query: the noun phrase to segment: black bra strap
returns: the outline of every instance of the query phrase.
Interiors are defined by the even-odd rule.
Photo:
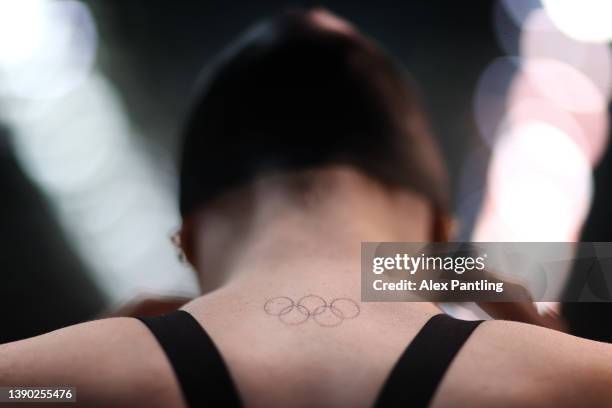
[[[137,318],[149,328],[163,349],[173,368],[181,387],[185,401],[189,407],[233,407],[237,408],[242,406],[237,391],[221,355],[212,340],[193,316],[185,311],[179,310],[172,313],[156,317],[141,317]]]
[[[445,314],[440,314],[432,317],[423,327],[402,355],[391,372],[376,402],[376,407],[426,407],[431,402],[432,398],[449,366],[465,342],[482,321],[466,321],[455,319]]]

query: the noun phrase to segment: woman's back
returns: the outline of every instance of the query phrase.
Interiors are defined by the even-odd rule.
[[[361,303],[357,300],[360,310],[358,317],[343,320],[333,327],[323,326],[313,319],[314,313],[329,313],[315,310],[321,299],[334,300],[340,294],[305,294],[311,297],[302,303],[300,314],[311,314],[309,318],[299,319],[300,323],[287,323],[264,310],[265,303],[272,296],[257,296],[247,293],[241,295],[230,293],[201,298],[185,307],[198,321],[213,339],[226,363],[246,406],[266,407],[279,406],[356,406],[369,407],[373,405],[390,371],[402,353],[427,320],[441,312],[432,305],[425,303],[401,307],[394,305]],[[287,315],[294,313],[278,308]],[[235,299],[245,299],[239,305]]]
[[[314,406],[323,407],[372,407],[394,365],[425,323],[438,312],[431,304],[361,304],[360,316],[330,329],[311,322],[296,326],[286,326],[262,310],[265,299],[250,293],[218,292],[191,302],[185,308],[208,332],[226,362],[241,399],[246,407]],[[609,345],[579,339],[543,328],[512,322],[490,321],[479,326],[462,347],[443,378],[430,406],[548,406],[603,405],[611,399],[612,369],[608,363],[612,355]],[[60,384],[77,387],[77,402],[85,406],[183,406],[183,396],[179,383],[171,365],[159,344],[143,323],[131,318],[114,318],[85,323],[20,342],[0,346],[0,382],[16,386]],[[403,389],[409,398],[417,396],[421,390],[407,378]],[[215,393],[207,381],[199,385],[202,393]],[[432,355],[423,357],[434,360],[439,356]],[[194,366],[199,358],[193,356]]]
[[[211,336],[228,368],[242,402],[246,407],[372,407],[381,402],[381,394],[398,361],[427,323],[441,312],[430,303],[391,304],[359,303],[361,311],[358,319],[346,320],[334,327],[323,327],[312,320],[296,325],[286,325],[263,311],[262,299],[250,299],[247,293],[243,304],[235,304],[239,294],[228,293],[201,298],[185,307]],[[606,386],[612,383],[612,367],[606,363],[612,356],[609,345],[595,343],[534,326],[504,321],[489,321],[479,326],[461,347],[436,388],[430,407],[465,406],[568,406],[601,404],[612,396]],[[414,363],[417,373],[392,379],[403,384],[403,400],[411,401],[410,406],[422,406],[420,394],[428,392],[417,378],[430,376],[428,372],[417,372],[421,366],[407,358],[403,365]],[[444,349],[443,342],[449,340],[441,332],[431,331],[420,340],[433,342],[431,350]],[[436,352],[419,357],[434,364],[441,357]],[[403,406],[391,398],[386,398],[382,406]],[[208,392],[203,384],[200,391]]]

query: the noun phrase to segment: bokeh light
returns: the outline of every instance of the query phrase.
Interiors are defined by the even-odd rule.
[[[612,57],[606,32],[612,25],[599,23],[612,15],[608,9],[612,4],[593,1],[584,2],[511,0],[499,0],[494,18],[498,42],[510,55],[493,60],[481,74],[474,97],[474,113],[480,135],[492,150],[483,204],[471,238],[477,241],[574,241],[579,239],[580,231],[589,209],[592,195],[592,170],[602,156],[608,142],[608,106],[612,85]],[[602,13],[592,20],[593,26],[586,28],[588,17],[594,13]]]
[[[612,26],[611,22],[612,12],[612,3],[608,0],[583,0],[579,1],[557,0],[542,0],[543,5],[552,20],[557,26],[561,30],[571,37],[581,41],[590,42],[607,42],[612,41]]]
[[[573,67],[560,61],[551,59],[532,59],[525,60],[521,67],[521,74],[529,84],[552,103],[566,110],[574,112],[600,112],[605,110],[606,101],[603,95],[588,77]]]
[[[143,291],[193,295],[197,287],[193,272],[180,263],[168,237],[179,224],[178,212],[173,198],[175,187],[172,183],[170,158],[161,156],[149,157],[150,148],[128,119],[121,97],[113,85],[95,65],[97,49],[97,32],[92,16],[86,4],[75,0],[27,0],[16,2],[0,0],[0,99],[2,119],[11,129],[14,136],[12,144],[23,168],[49,199],[68,237],[111,302],[124,301]]]
[[[530,59],[550,59],[562,62],[574,68],[586,76],[605,98],[609,98],[612,79],[612,52],[607,44],[595,43],[587,43],[573,39],[562,32],[556,27],[544,9],[537,9],[530,14],[525,21],[520,38],[520,53],[523,58]]]
[[[491,160],[488,182],[488,197],[491,206],[490,211],[494,211],[497,219],[505,226],[505,230],[511,235],[507,240],[538,241],[557,241],[561,238],[575,239],[588,210],[591,194],[591,168],[578,146],[562,131],[546,123],[532,121],[509,127],[500,138]],[[483,240],[482,231],[476,231],[477,240]]]
[[[507,96],[520,62],[518,58],[512,57],[500,57],[491,62],[484,70],[481,75],[476,86],[474,97],[474,112],[476,122],[480,135],[489,147],[494,147],[496,140],[497,130],[507,111]]]
[[[50,1],[36,0],[21,0],[17,2],[6,0],[0,0],[0,95],[32,99],[60,97],[76,87],[89,75],[94,64],[97,45],[96,30],[92,15],[83,3],[73,0]]]

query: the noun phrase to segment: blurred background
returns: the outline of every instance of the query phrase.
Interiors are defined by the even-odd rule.
[[[380,0],[376,2],[339,1],[329,2],[105,0],[0,0],[0,174],[2,205],[0,215],[0,344],[92,318],[144,292],[191,296],[198,293],[193,273],[179,261],[170,239],[179,224],[176,194],[176,157],[181,126],[202,67],[231,40],[256,21],[289,7],[323,6],[344,17],[382,44],[406,66],[420,85],[429,115],[451,169],[458,240],[498,241],[611,241],[612,221],[608,213],[612,199],[612,152],[608,146],[612,71],[612,2],[605,0],[497,0],[404,2]],[[610,304],[568,304],[562,309],[574,334],[611,341]]]

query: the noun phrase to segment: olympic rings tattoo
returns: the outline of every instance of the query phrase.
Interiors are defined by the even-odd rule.
[[[277,317],[279,321],[287,325],[299,325],[304,323],[311,319],[320,326],[325,327],[334,327],[340,325],[344,320],[356,318],[360,313],[360,307],[356,302],[348,298],[335,298],[328,303],[325,299],[317,295],[309,294],[296,301],[286,296],[281,296],[268,299],[263,306],[264,311],[269,315]]]

